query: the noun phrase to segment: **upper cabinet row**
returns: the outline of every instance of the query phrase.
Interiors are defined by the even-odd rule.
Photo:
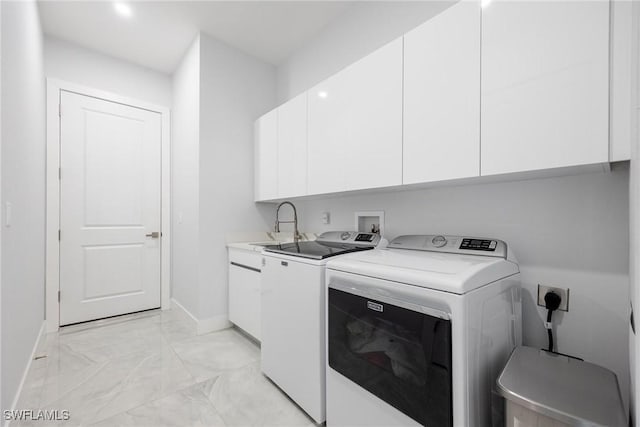
[[[264,116],[256,122],[256,201],[301,196],[590,164],[628,159],[628,148],[616,149],[617,158],[610,158],[609,135],[609,43],[609,2],[529,2],[496,0],[482,10],[477,2],[461,1],[399,39],[390,43]]]

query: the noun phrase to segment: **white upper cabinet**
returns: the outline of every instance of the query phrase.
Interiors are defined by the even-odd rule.
[[[481,20],[480,3],[474,1],[461,1],[407,34],[404,38],[404,132],[403,155],[403,183],[408,184],[478,176],[480,172],[480,27]]]
[[[308,194],[317,194],[398,185],[402,184],[402,39],[398,39],[369,55],[308,91]]]
[[[273,110],[260,118],[255,123],[254,134],[255,140],[254,153],[255,157],[254,162],[255,166],[254,169],[255,177],[254,185],[256,201],[273,199],[277,198],[278,192],[278,165],[277,110]]]
[[[278,197],[283,198],[307,195],[307,94],[305,93],[278,107]]]
[[[486,175],[605,162],[609,160],[608,128],[609,110],[609,1],[503,1],[495,0],[482,10],[481,174]]]
[[[630,160],[631,156],[632,120],[634,111],[633,98],[634,78],[638,79],[633,73],[633,49],[634,25],[633,2],[626,0],[613,0],[611,11],[612,15],[611,50],[611,86],[610,123],[610,161]]]
[[[256,124],[256,200],[268,200],[421,183],[594,164],[628,159],[630,155],[632,71],[632,34],[631,3],[621,0],[612,0],[610,38],[610,5],[609,1],[567,0],[542,1],[488,0],[482,9],[476,0],[458,2],[420,26],[355,63],[259,119]]]

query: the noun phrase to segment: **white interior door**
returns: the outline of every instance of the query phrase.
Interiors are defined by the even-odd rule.
[[[60,325],[64,325],[160,307],[161,145],[161,117],[159,113],[69,92],[61,91],[60,148],[61,182],[60,187]]]

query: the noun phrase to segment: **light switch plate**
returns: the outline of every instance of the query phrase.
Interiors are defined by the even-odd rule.
[[[322,219],[322,224],[330,224],[330,212],[322,212],[321,221]]]
[[[545,302],[544,297],[546,293],[552,291],[556,293],[561,297],[561,301],[558,310],[563,311],[568,311],[569,299],[569,288],[564,288],[554,287],[538,284],[538,306],[544,307],[546,306]]]
[[[5,227],[11,227],[12,217],[12,203],[6,201],[5,206]]]

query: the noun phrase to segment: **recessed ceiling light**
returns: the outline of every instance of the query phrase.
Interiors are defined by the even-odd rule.
[[[322,98],[326,98],[328,97],[328,93],[325,91],[319,91],[317,95],[318,95],[318,97]]]
[[[131,7],[129,4],[121,2],[115,2],[114,4],[114,8],[118,14],[124,17],[129,18],[133,15],[133,12]]]

